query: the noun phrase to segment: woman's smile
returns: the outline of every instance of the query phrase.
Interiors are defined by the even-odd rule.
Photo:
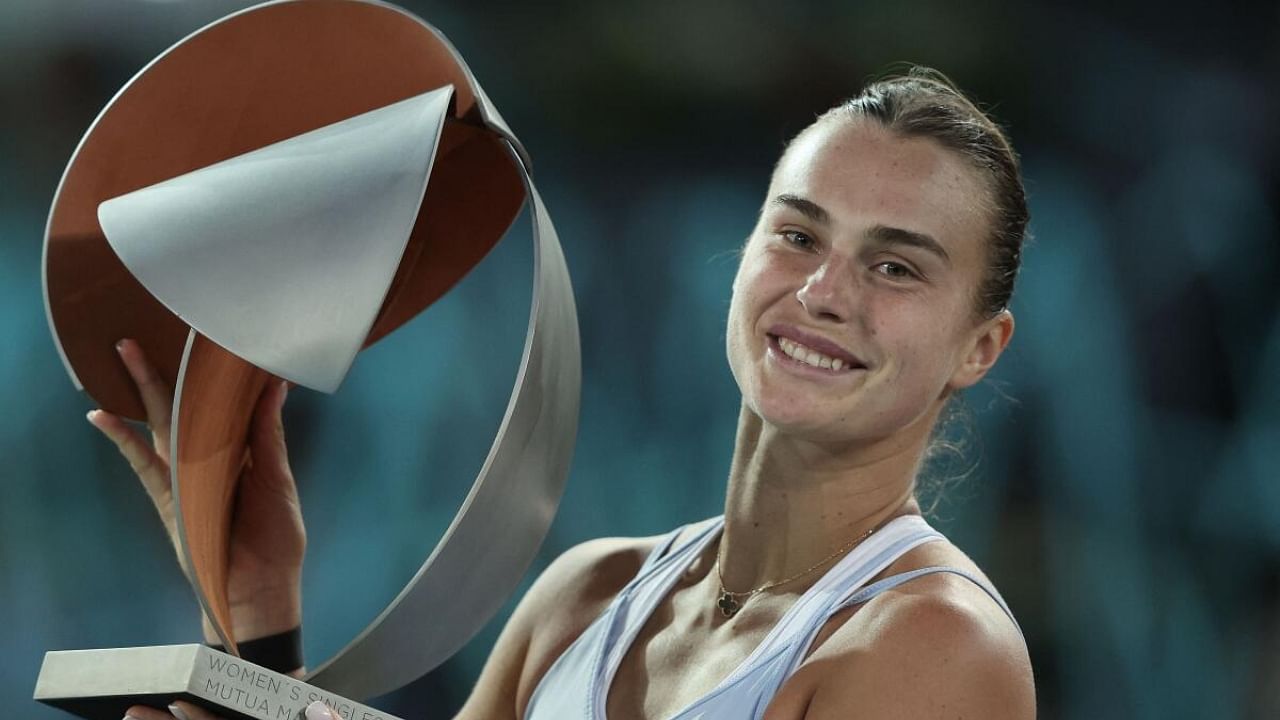
[[[775,327],[767,336],[767,356],[770,361],[792,372],[797,372],[805,377],[834,378],[846,376],[866,369],[865,364],[855,356],[830,341],[804,333],[797,328]]]

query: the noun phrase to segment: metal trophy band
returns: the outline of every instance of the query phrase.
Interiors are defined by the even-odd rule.
[[[236,486],[246,461],[252,412],[269,384],[283,382],[329,393],[337,388],[360,351],[414,318],[450,289],[500,240],[525,204],[530,210],[534,248],[532,309],[515,386],[484,466],[443,537],[399,596],[344,649],[299,679],[333,697],[363,699],[387,693],[425,674],[456,652],[505,603],[539,547],[559,502],[576,434],[581,371],[577,319],[569,278],[554,226],[531,178],[529,156],[453,47],[437,30],[399,7],[365,0],[285,0],[238,11],[191,34],[144,67],[103,109],[75,150],[56,193],[45,236],[44,285],[49,325],[71,380],[105,411],[131,420],[148,420],[148,412],[116,349],[126,337],[174,393],[166,431],[176,539],[191,583],[222,648],[234,659],[243,640],[233,633],[227,586],[228,538]],[[120,718],[131,703],[149,697],[147,680],[104,666],[145,665],[136,648],[132,661],[50,652],[35,697],[92,717]],[[297,713],[285,692],[276,706],[250,692],[231,693],[225,678],[204,681],[212,696],[182,694],[222,714],[250,716],[265,703],[272,718]]]

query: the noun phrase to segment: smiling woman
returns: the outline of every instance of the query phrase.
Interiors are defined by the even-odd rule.
[[[828,114],[793,142],[775,171],[761,217],[745,251],[737,279],[728,332],[730,362],[746,403],[775,426],[798,430],[798,423],[833,440],[890,438],[901,444],[908,434],[928,436],[950,391],[974,384],[996,360],[1012,332],[1012,318],[1006,310],[975,323],[974,297],[986,274],[990,200],[981,171],[931,139],[904,136],[874,121]],[[847,367],[811,382],[789,383],[798,364],[780,361],[781,339],[800,345],[803,352],[782,352],[790,360],[805,354],[806,366],[815,352],[843,359]]]
[[[982,570],[920,516],[915,481],[938,418],[951,396],[985,377],[1012,337],[1014,324],[1008,305],[1028,218],[1017,159],[1000,129],[936,73],[919,72],[875,83],[801,132],[778,163],[736,276],[726,335],[729,364],[743,396],[723,516],[651,538],[595,540],[566,552],[534,583],[505,628],[460,717],[475,720],[499,718],[761,718],[773,720],[974,718],[1024,720],[1036,714],[1032,675],[1024,640],[1011,612]],[[278,602],[269,594],[236,607],[243,625],[282,630],[296,620],[297,597]],[[283,484],[292,488],[281,437],[260,445]],[[256,418],[274,429],[281,399],[268,392]],[[240,503],[279,503],[291,492],[239,498]],[[136,453],[109,417],[94,422]],[[130,371],[141,381],[148,376],[141,359],[126,353]],[[167,718],[160,710],[131,708],[137,718]],[[309,707],[308,718],[331,717],[323,706]],[[189,706],[178,710],[193,720],[207,715]],[[262,578],[240,580],[247,586],[273,586]]]

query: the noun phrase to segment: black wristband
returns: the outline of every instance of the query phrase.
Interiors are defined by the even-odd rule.
[[[243,660],[280,673],[288,673],[303,667],[301,626],[284,632],[238,643],[239,655]],[[209,645],[214,649],[225,652],[224,645]]]

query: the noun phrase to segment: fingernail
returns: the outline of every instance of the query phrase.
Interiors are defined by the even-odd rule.
[[[92,425],[94,416],[99,410],[91,410],[86,413],[86,418]]]
[[[114,347],[117,352],[118,353],[122,352],[125,341],[123,338],[115,343]]]
[[[168,709],[173,716],[179,720],[190,720],[189,716],[178,706],[175,704],[168,705]]]
[[[308,705],[305,712],[306,720],[336,720],[334,715],[327,705],[323,701],[317,700]]]

